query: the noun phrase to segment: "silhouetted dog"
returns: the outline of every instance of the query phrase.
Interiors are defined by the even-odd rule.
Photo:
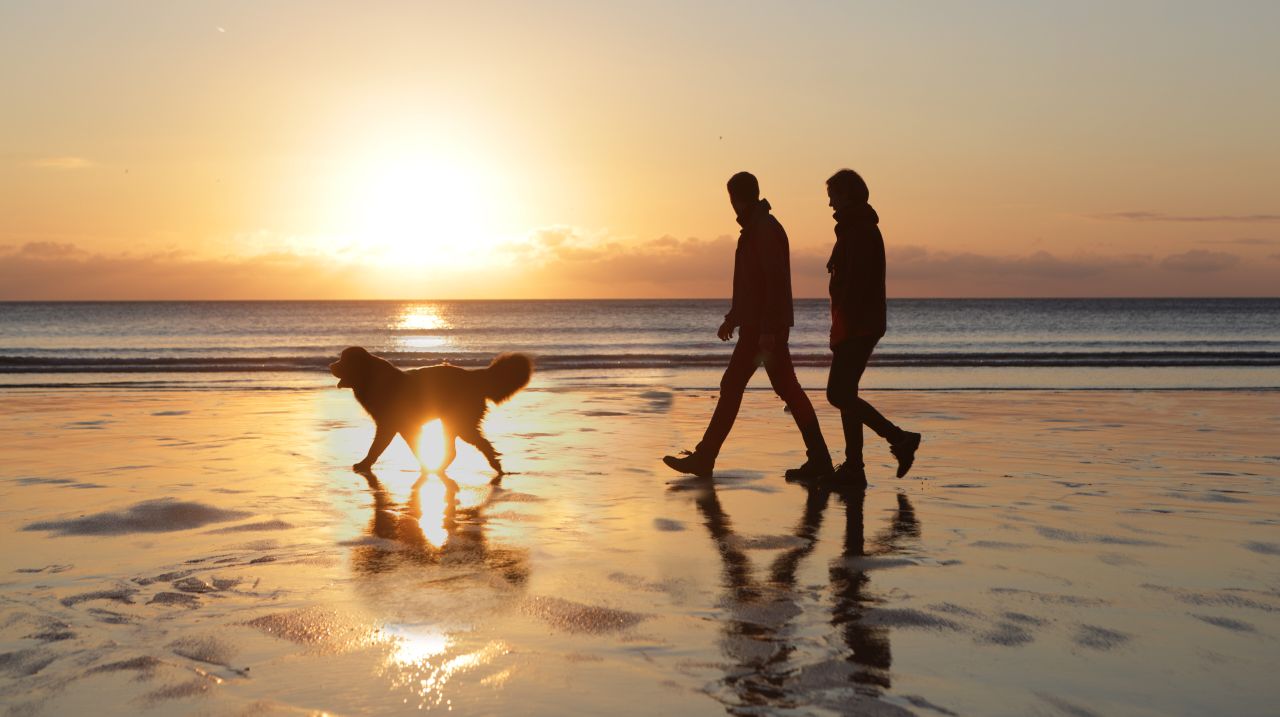
[[[447,469],[456,455],[455,439],[460,438],[476,447],[500,476],[504,473],[497,452],[481,432],[480,424],[487,410],[487,399],[499,404],[528,384],[533,370],[531,358],[523,354],[501,354],[485,369],[470,370],[446,364],[404,371],[358,346],[344,349],[338,361],[330,364],[331,373],[340,380],[337,386],[352,388],[358,401],[376,423],[376,434],[365,458],[352,468],[359,472],[368,472],[398,432],[417,456],[421,427],[428,421],[441,418],[445,438],[444,455],[439,470]]]

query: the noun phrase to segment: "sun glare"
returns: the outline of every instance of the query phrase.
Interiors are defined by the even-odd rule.
[[[440,153],[406,153],[369,162],[365,171],[356,172],[355,185],[349,189],[349,234],[356,244],[388,266],[440,265],[455,266],[481,262],[498,239],[494,218],[495,199],[491,179],[473,165]]]

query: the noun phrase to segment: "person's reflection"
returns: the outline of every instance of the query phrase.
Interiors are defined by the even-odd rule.
[[[862,619],[869,606],[883,601],[871,593],[864,557],[901,551],[904,539],[920,535],[914,510],[905,494],[897,494],[897,507],[887,529],[873,538],[868,549],[864,535],[865,488],[854,486],[833,486],[821,483],[806,485],[804,509],[793,533],[799,543],[775,557],[764,584],[753,578],[753,565],[722,506],[713,482],[706,480],[694,498],[722,561],[722,583],[726,592],[724,603],[729,612],[721,644],[725,655],[735,663],[723,679],[744,705],[794,706],[805,700],[789,683],[801,665],[790,664],[790,658],[797,648],[793,619],[804,612],[796,588],[798,568],[815,549],[824,516],[833,492],[845,506],[845,528],[841,556],[832,560],[829,571],[833,599],[831,622],[848,650],[842,658],[853,665],[848,678],[857,684],[881,688],[890,687],[889,671],[891,660],[888,628],[868,624]]]
[[[486,487],[487,495],[475,506],[459,507],[459,485],[445,474],[440,474],[441,484],[429,483],[429,474],[423,473],[413,485],[407,501],[401,506],[397,506],[390,493],[372,472],[364,473],[374,501],[368,532],[370,536],[394,542],[394,546],[373,544],[360,546],[352,553],[356,570],[361,573],[376,574],[411,566],[437,566],[443,568],[482,569],[510,586],[521,586],[527,581],[529,570],[527,551],[490,545],[486,535],[485,511],[503,489],[492,485]]]

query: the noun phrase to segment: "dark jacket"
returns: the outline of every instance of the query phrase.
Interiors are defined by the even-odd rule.
[[[878,215],[868,203],[856,207],[836,212],[836,241],[827,268],[831,275],[829,289],[832,304],[833,324],[832,340],[835,345],[850,337],[882,337],[886,331],[886,266],[884,242],[878,226]]]
[[[762,200],[747,213],[737,219],[742,228],[735,253],[732,306],[725,318],[731,325],[766,333],[779,333],[794,324],[789,258],[789,242],[784,228],[770,212],[771,208],[767,200]]]

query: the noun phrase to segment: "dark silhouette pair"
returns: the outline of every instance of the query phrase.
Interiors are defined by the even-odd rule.
[[[806,463],[785,473],[789,479],[810,480],[834,474],[841,480],[865,485],[862,426],[866,425],[887,441],[898,463],[897,476],[902,478],[911,468],[922,436],[898,428],[858,394],[859,382],[874,349],[886,328],[885,250],[876,212],[868,203],[869,191],[861,176],[847,168],[827,179],[827,191],[836,221],[836,241],[827,267],[830,274],[832,363],[827,388],[827,400],[840,410],[846,446],[846,459],[837,471],[833,464],[813,407],[795,375],[788,342],[794,319],[787,234],[762,197],[757,179],[749,172],[737,172],[727,183],[729,198],[741,229],[735,253],[732,304],[716,334],[723,342],[732,338],[735,328],[741,332],[721,382],[719,399],[703,438],[692,451],[663,458],[666,464],[677,471],[703,477],[711,476],[718,456],[738,414],[746,385],[760,364],[764,366],[774,392],[786,403],[806,445]]]
[[[720,501],[714,482],[696,479],[692,484],[677,484],[674,489],[694,489],[695,502],[722,563],[723,604],[729,615],[724,619],[722,649],[733,666],[725,673],[726,698],[741,707],[791,707],[821,698],[825,688],[840,692],[841,709],[879,713],[886,707],[875,698],[879,690],[890,688],[892,654],[888,627],[868,619],[867,613],[884,600],[870,589],[871,575],[863,560],[869,556],[882,556],[907,551],[920,535],[920,527],[909,498],[900,492],[886,528],[867,540],[864,527],[865,485],[820,481],[807,483],[804,508],[793,532],[798,544],[777,554],[762,577],[755,576],[755,568]],[[844,506],[844,531],[840,554],[829,561],[830,623],[845,649],[825,661],[826,668],[809,670],[813,665],[796,664],[803,631],[792,623],[804,613],[803,599],[810,591],[797,584],[798,568],[815,550],[828,505],[833,494]],[[861,687],[852,704],[844,691],[850,683]]]

